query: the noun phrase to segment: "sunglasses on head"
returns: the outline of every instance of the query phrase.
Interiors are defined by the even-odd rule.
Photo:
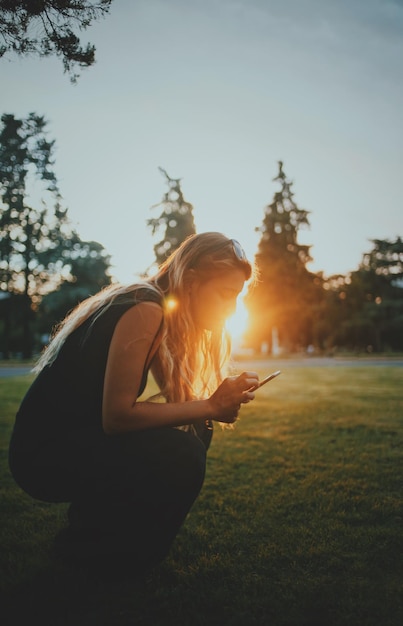
[[[247,262],[246,254],[240,243],[234,239],[229,239],[222,243],[213,245],[210,250],[209,248],[200,253],[193,259],[192,266],[193,267],[197,266],[201,256],[205,254],[210,254],[215,252],[231,244],[233,252],[236,258],[240,261]]]
[[[238,260],[242,261],[246,261],[247,259],[246,254],[240,243],[236,240],[234,239],[229,240],[231,241],[234,253]]]

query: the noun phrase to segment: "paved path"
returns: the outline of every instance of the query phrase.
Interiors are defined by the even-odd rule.
[[[278,358],[258,359],[247,359],[243,357],[238,359],[234,359],[237,370],[246,369],[244,370],[262,369],[260,368],[286,369],[293,367],[353,367],[374,366],[403,367],[403,357],[353,357],[349,358],[335,357],[307,357],[284,359]],[[31,368],[26,366],[8,366],[0,363],[0,378],[26,375],[31,372]]]
[[[28,367],[16,366],[15,367],[0,365],[0,378],[17,376],[26,375],[30,373],[32,368]]]
[[[287,359],[278,357],[274,358],[260,359],[248,359],[244,357],[238,359],[234,359],[236,366],[249,369],[272,367],[276,369],[295,367],[357,367],[374,366],[403,367],[403,357],[352,357],[348,358],[336,357],[299,357]]]

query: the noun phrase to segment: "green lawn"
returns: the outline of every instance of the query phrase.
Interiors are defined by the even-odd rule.
[[[403,367],[302,367],[289,365],[279,377],[258,391],[256,400],[243,408],[235,429],[222,431],[217,426],[209,457],[206,482],[202,492],[173,547],[167,560],[143,581],[108,584],[94,581],[52,562],[50,550],[54,534],[65,522],[65,505],[51,505],[33,501],[16,487],[7,469],[7,445],[16,408],[30,380],[25,378],[0,379],[1,429],[1,506],[0,530],[3,598],[0,608],[1,623],[19,626],[32,619],[54,626],[160,626],[168,624],[182,626],[397,626],[403,624],[402,501]],[[262,364],[262,374],[275,368]]]

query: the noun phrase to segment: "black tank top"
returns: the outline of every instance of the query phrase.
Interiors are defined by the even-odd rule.
[[[11,445],[33,449],[37,443],[65,436],[69,431],[80,429],[102,431],[102,405],[104,378],[109,348],[114,330],[119,320],[126,311],[140,302],[151,301],[162,305],[162,298],[152,290],[140,289],[131,294],[132,299],[129,303],[127,294],[124,302],[119,298],[94,321],[92,317],[87,320],[67,338],[54,362],[41,371],[28,390],[17,413]],[[148,370],[143,372],[139,396],[146,386]]]

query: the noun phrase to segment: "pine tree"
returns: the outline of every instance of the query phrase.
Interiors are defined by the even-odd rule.
[[[180,183],[181,179],[172,179],[163,168],[158,168],[165,177],[168,185],[168,189],[163,198],[162,202],[150,208],[155,209],[153,208],[162,207],[162,211],[159,217],[147,220],[147,225],[151,227],[153,235],[162,231],[163,235],[162,239],[154,246],[154,250],[157,264],[161,264],[189,235],[195,234],[196,231],[193,214],[193,206],[188,202],[184,198]]]
[[[271,352],[274,334],[283,348],[293,351],[312,342],[312,317],[314,307],[320,292],[320,280],[305,268],[310,259],[310,246],[298,244],[298,233],[300,228],[309,226],[308,211],[299,208],[294,200],[293,183],[288,180],[283,170],[283,163],[278,161],[279,169],[277,176],[273,180],[280,184],[280,189],[274,195],[273,201],[265,209],[262,227],[255,229],[262,234],[255,260],[260,272],[260,282],[248,292],[245,302],[250,314],[247,342],[258,351],[264,343]]]

